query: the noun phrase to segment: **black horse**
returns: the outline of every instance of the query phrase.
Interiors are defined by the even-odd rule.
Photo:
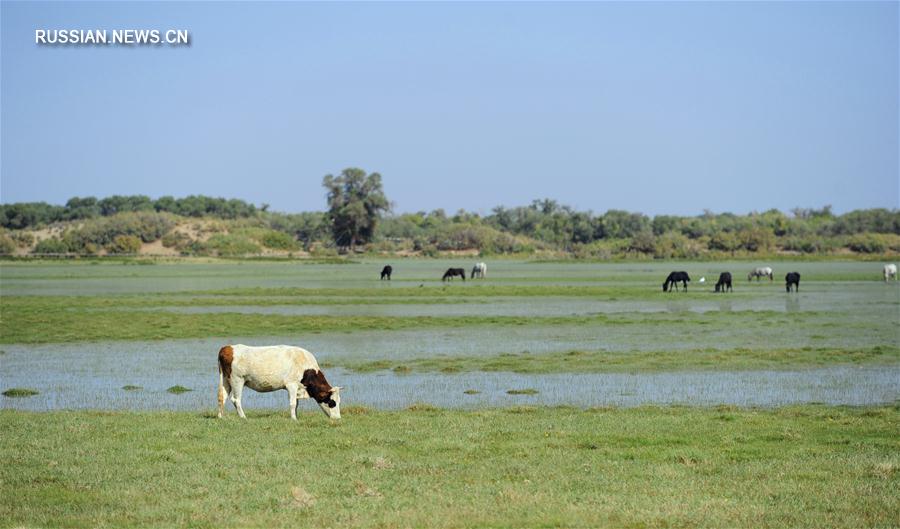
[[[786,285],[786,291],[791,292],[793,287],[795,292],[799,292],[800,273],[796,272],[791,272],[785,275]]]
[[[678,291],[677,282],[682,282],[684,287],[684,291],[687,291],[687,283],[691,281],[689,275],[684,271],[672,271],[668,276],[663,284],[663,291],[665,292],[669,291],[672,286]]]
[[[389,265],[385,265],[381,271],[381,275],[380,279],[383,280],[388,279],[386,280],[391,280],[392,268],[393,267]]]
[[[715,292],[720,292],[733,291],[732,284],[732,276],[730,272],[724,272],[720,274],[718,281],[715,286]]]
[[[448,268],[442,277],[442,281],[451,280],[455,276],[460,276],[464,282],[466,275],[464,268]]]

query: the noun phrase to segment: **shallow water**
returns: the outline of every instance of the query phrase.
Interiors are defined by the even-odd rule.
[[[867,368],[834,367],[801,371],[682,372],[648,374],[578,374],[524,375],[504,373],[424,374],[397,375],[393,373],[356,374],[337,369],[330,373],[331,382],[344,386],[342,405],[360,405],[383,409],[405,408],[418,402],[443,407],[463,408],[522,405],[623,406],[682,404],[703,406],[721,404],[764,407],[813,402],[841,405],[865,405],[895,402],[900,396],[900,368]],[[113,370],[85,377],[60,370],[30,381],[30,386],[39,389],[40,395],[27,398],[1,398],[0,407],[41,411],[54,409],[183,410],[210,410],[216,406],[216,377],[210,374],[182,373],[175,377],[178,383],[195,390],[181,395],[168,394],[165,390],[174,380]],[[258,393],[246,389],[243,398],[244,409],[287,408],[287,392]],[[509,395],[507,390],[536,389],[535,395]],[[126,391],[120,388],[126,383],[144,387],[137,391]],[[303,401],[302,409],[317,409],[312,401]],[[463,392],[471,389],[479,391],[472,396]]]
[[[215,405],[216,353],[224,343],[295,344],[313,351],[323,365],[353,361],[402,360],[440,356],[478,356],[528,352],[535,354],[574,350],[643,351],[762,349],[817,347],[856,349],[900,344],[900,285],[880,282],[880,264],[856,262],[776,263],[776,274],[797,269],[804,275],[800,294],[785,294],[782,281],[746,282],[747,263],[542,263],[490,261],[487,281],[454,282],[448,289],[471,288],[476,284],[531,285],[642,285],[653,295],[618,300],[583,297],[464,297],[444,303],[421,303],[414,299],[378,298],[381,303],[317,304],[258,306],[247,304],[139,309],[197,313],[228,312],[268,314],[350,316],[505,316],[534,317],[610,315],[579,323],[459,326],[388,331],[366,330],[255,338],[226,335],[192,340],[0,346],[0,388],[25,387],[40,390],[39,396],[17,399],[0,397],[0,406],[33,409],[86,408],[133,409],[209,409]],[[333,384],[347,386],[346,403],[397,409],[419,401],[450,407],[500,406],[521,404],[628,405],[655,403],[770,405],[813,401],[848,404],[890,403],[899,397],[900,368],[832,368],[778,372],[682,372],[655,374],[586,374],[522,375],[507,373],[427,374],[353,373],[334,368],[325,369]],[[377,281],[382,262],[342,265],[257,262],[159,265],[21,264],[0,263],[0,289],[3,295],[100,295],[114,293],[169,292],[256,287],[394,288],[422,285],[426,288],[444,288],[438,278],[446,266],[464,266],[472,259],[394,262],[395,281]],[[695,279],[690,294],[660,292],[661,279],[672,269],[688,270]],[[247,407],[283,407],[287,395],[247,393]],[[712,284],[722,268],[735,273],[735,294],[713,294]],[[164,389],[179,384],[196,390],[182,395],[169,395]],[[537,388],[538,395],[506,395],[508,389]],[[120,389],[128,383],[145,389],[131,393]],[[475,396],[461,393],[468,388],[482,391]],[[324,301],[342,301],[347,297],[331,296]]]
[[[380,408],[402,408],[421,401],[444,407],[502,406],[520,404],[592,406],[684,403],[697,405],[730,404],[745,406],[768,406],[806,402],[856,405],[892,402],[900,397],[900,366],[859,368],[843,367],[790,371],[684,372],[641,374],[572,374],[526,375],[510,373],[413,374],[398,375],[391,372],[355,373],[336,368],[325,369],[332,384],[348,387],[344,402]],[[216,351],[226,340],[211,339],[178,341],[26,346],[6,346],[0,360],[0,380],[3,388],[24,387],[40,390],[40,395],[27,398],[0,398],[1,407],[37,410],[80,408],[115,409],[208,409],[214,406],[217,381]],[[385,333],[384,339],[363,348],[358,334],[312,337],[309,342],[321,341],[322,348],[307,346],[316,351],[321,363],[357,354],[326,352],[350,337],[359,346],[345,351],[365,351],[365,358],[397,358],[400,349],[410,355],[418,341],[414,333]],[[456,331],[440,337],[443,349],[467,344],[470,349],[482,348],[485,336]],[[286,393],[258,394],[249,390],[244,398],[248,408],[285,407]],[[175,396],[164,391],[175,384],[195,390]],[[507,389],[538,389],[538,395],[507,395]],[[441,348],[432,343],[423,345],[433,354],[440,354]],[[535,347],[527,335],[519,337],[520,343]],[[124,391],[124,385],[142,386],[142,391]],[[271,339],[251,343],[283,343],[289,340]],[[478,389],[478,395],[464,395],[465,389]]]

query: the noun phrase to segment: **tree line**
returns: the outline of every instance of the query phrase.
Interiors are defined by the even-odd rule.
[[[40,241],[41,249],[80,253],[113,252],[126,253],[143,243],[159,239],[185,254],[235,255],[258,252],[265,248],[288,251],[317,249],[419,252],[428,255],[444,251],[477,249],[483,253],[532,253],[536,251],[557,251],[585,257],[650,256],[659,258],[696,257],[712,253],[737,255],[783,251],[812,254],[846,250],[862,253],[900,252],[900,209],[866,209],[835,215],[829,205],[819,209],[796,208],[787,213],[774,209],[742,215],[706,211],[698,216],[651,215],[614,209],[601,213],[576,210],[551,199],[541,199],[520,207],[497,206],[487,215],[460,210],[451,215],[442,210],[390,215],[390,202],[384,192],[381,175],[350,167],[337,175],[325,175],[326,212],[280,213],[239,200],[194,195],[182,198],[164,197],[154,200],[144,195],[72,198],[62,207],[41,202],[0,205],[0,225],[7,230],[21,230],[77,220],[80,227],[68,227],[60,237]],[[200,241],[172,231],[179,217],[227,220],[215,235]],[[13,233],[2,236],[22,246],[27,244],[27,235]]]

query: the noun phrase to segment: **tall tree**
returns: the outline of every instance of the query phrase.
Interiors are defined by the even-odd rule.
[[[380,173],[367,174],[364,170],[357,168],[346,168],[336,177],[328,173],[323,179],[323,187],[327,188],[328,215],[332,225],[332,231],[336,245],[343,247],[349,246],[354,251],[357,244],[369,242],[374,234],[376,225],[381,214],[389,210],[390,204],[383,192]]]

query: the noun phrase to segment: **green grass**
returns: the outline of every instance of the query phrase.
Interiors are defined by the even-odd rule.
[[[170,387],[165,390],[169,393],[176,394],[181,394],[193,391],[192,389],[179,385],[175,385]]]
[[[385,316],[359,315],[291,315],[243,313],[237,312],[179,313],[163,310],[128,311],[126,303],[113,296],[97,296],[93,298],[68,298],[33,296],[4,296],[0,301],[0,343],[32,344],[110,340],[155,340],[219,336],[226,334],[233,336],[284,336],[310,332],[478,327],[636,325],[647,328],[650,333],[655,325],[662,336],[670,332],[681,332],[693,325],[724,329],[751,324],[772,326],[784,329],[784,325],[806,328],[818,326],[839,327],[846,333],[896,336],[896,330],[888,320],[849,321],[843,313],[808,311],[789,313],[770,311],[659,312],[627,312],[564,316]],[[522,302],[540,303],[539,297]]]
[[[762,369],[781,370],[832,365],[895,365],[900,363],[900,346],[875,346],[870,348],[848,349],[806,347],[793,349],[758,349],[742,348],[730,350],[700,349],[657,351],[588,351],[575,350],[540,354],[522,353],[505,353],[497,355],[465,356],[441,356],[406,359],[395,362],[388,360],[338,362],[341,366],[359,372],[372,372],[386,370],[397,372],[509,372],[535,374],[540,373],[585,373],[654,372],[688,370],[745,370]]]
[[[332,424],[319,413],[303,413],[295,424],[282,412],[252,412],[248,421],[239,421],[232,413],[223,421],[198,413],[0,412],[0,527],[343,527],[723,527],[893,527],[900,517],[900,407],[857,408],[806,406],[769,410],[683,407],[621,409],[519,408],[461,412],[418,406],[415,411],[379,412],[361,408],[344,410],[344,420]]]
[[[39,394],[39,392],[35,390],[27,388],[11,388],[2,392],[2,395],[6,397],[17,398],[34,396]]]

